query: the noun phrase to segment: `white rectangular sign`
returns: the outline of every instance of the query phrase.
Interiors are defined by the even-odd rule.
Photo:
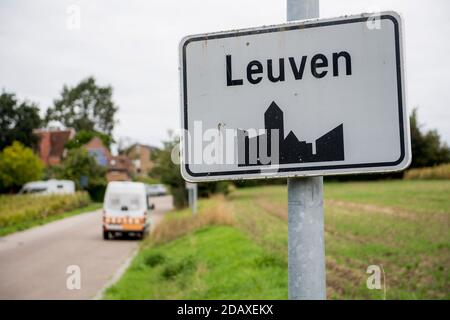
[[[266,27],[190,36],[183,39],[180,45],[182,148],[181,171],[187,181],[199,181],[250,178],[305,176],[395,171],[404,169],[409,165],[411,158],[408,117],[405,105],[401,18],[394,12],[383,12],[376,15],[359,15],[333,19],[306,21]]]

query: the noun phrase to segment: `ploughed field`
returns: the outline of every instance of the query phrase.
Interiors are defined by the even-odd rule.
[[[287,299],[287,190],[285,186],[268,186],[233,190],[227,197],[216,197],[200,201],[199,213],[193,217],[188,210],[172,211],[144,243],[142,248],[122,278],[106,292],[106,299]],[[325,183],[325,220],[327,287],[327,296],[331,299],[450,299],[450,285],[450,181],[393,180],[370,182]],[[366,271],[370,265],[377,265],[384,273],[381,277],[381,289],[368,289],[366,283],[369,276]]]

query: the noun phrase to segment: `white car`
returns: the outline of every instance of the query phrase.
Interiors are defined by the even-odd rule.
[[[160,196],[165,195],[167,194],[167,190],[165,186],[161,184],[155,184],[151,185],[146,185],[148,193],[153,196]]]
[[[45,181],[35,181],[26,183],[22,188],[19,193],[22,194],[44,194],[42,195],[51,194],[70,194],[75,192],[75,183],[70,180],[59,180],[52,179]]]
[[[150,202],[150,198],[144,183],[120,181],[113,181],[108,184],[104,198],[103,211],[103,238],[106,240],[112,238],[116,235],[129,234],[133,234],[143,238],[148,231],[150,226],[150,211],[155,208]]]

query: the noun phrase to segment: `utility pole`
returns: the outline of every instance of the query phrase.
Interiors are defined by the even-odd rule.
[[[288,178],[288,275],[289,299],[300,299],[321,300],[326,298],[325,261],[324,232],[323,195],[323,176],[318,177],[294,178]],[[287,21],[300,20],[319,17],[319,0],[287,0]]]

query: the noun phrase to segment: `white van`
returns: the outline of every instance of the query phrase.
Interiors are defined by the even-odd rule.
[[[35,181],[26,183],[22,188],[19,193],[22,194],[69,194],[75,192],[75,183],[70,180],[59,180],[51,179],[46,181]]]
[[[150,225],[150,210],[154,209],[154,206],[150,204],[150,199],[146,191],[146,186],[142,183],[136,182],[116,181],[108,183],[104,199],[103,210],[103,236],[105,240],[113,238],[116,234],[134,234],[142,238],[148,232]]]

